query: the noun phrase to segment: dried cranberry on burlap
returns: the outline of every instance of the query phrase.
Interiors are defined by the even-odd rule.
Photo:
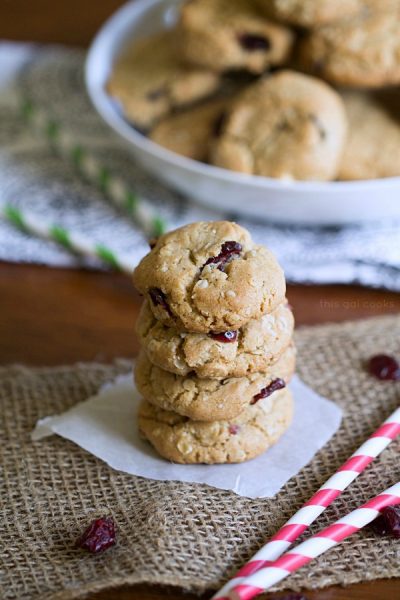
[[[76,543],[76,547],[77,547],[87,550],[92,553],[99,553],[116,544],[116,530],[114,521],[112,517],[100,517],[102,518],[95,519],[86,529]]]
[[[390,535],[396,538],[400,538],[400,506],[388,506],[383,509],[380,514],[371,524],[371,528],[378,534],[382,536]]]
[[[392,381],[400,381],[400,365],[398,361],[393,357],[388,355],[383,354],[379,354],[371,357],[368,362],[367,365],[368,372],[372,375],[381,380]]]

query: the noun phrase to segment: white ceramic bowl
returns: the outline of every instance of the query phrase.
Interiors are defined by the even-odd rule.
[[[93,103],[104,120],[126,140],[136,159],[150,172],[194,200],[212,207],[243,215],[285,223],[330,225],[375,220],[387,217],[400,216],[400,177],[366,181],[344,182],[286,182],[264,177],[241,174],[207,165],[178,155],[156,144],[141,134],[126,122],[105,90],[105,85],[114,62],[125,43],[170,26],[175,22],[178,8],[183,0],[135,0],[125,5],[108,20],[97,35],[90,48],[86,66],[86,79],[88,91]]]

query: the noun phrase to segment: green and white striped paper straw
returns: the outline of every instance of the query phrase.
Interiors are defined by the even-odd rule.
[[[97,243],[83,235],[75,232],[68,231],[63,227],[56,225],[47,223],[37,216],[20,210],[11,204],[6,204],[0,207],[0,217],[7,221],[19,229],[43,239],[55,242],[61,245],[70,252],[78,254],[85,257],[98,259],[109,267],[123,272],[131,275],[135,267],[132,261],[116,253],[108,247],[102,244]]]
[[[91,154],[89,150],[76,143],[71,134],[64,129],[60,123],[48,117],[46,113],[35,106],[28,100],[24,100],[22,106],[23,115],[32,128],[44,136],[51,145],[58,153],[72,162],[82,175],[104,193],[118,209],[122,209],[132,218],[148,237],[156,237],[165,232],[167,225],[165,221],[144,198],[138,196],[121,178],[114,175]]]

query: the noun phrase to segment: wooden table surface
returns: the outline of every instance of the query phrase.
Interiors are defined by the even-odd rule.
[[[133,357],[139,348],[133,331],[139,305],[139,299],[127,277],[115,274],[0,263],[0,364],[16,362],[34,365],[52,365],[91,360],[109,361],[118,356]],[[51,0],[3,0],[0,4],[0,32],[2,38],[48,42],[58,42],[86,46],[102,22],[123,2],[119,0],[70,0],[64,3]],[[400,312],[400,295],[383,291],[366,289],[353,286],[289,286],[288,297],[294,308],[297,324],[306,325]],[[384,580],[365,584],[358,584],[345,589],[338,587],[306,593],[309,600],[394,600],[400,597],[400,585],[398,580]],[[191,600],[199,597],[173,590],[140,586],[99,593],[90,600],[157,600],[168,597],[172,600]],[[210,593],[201,597],[209,599]]]

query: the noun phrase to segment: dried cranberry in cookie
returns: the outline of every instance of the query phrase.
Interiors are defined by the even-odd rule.
[[[294,38],[293,33],[285,26],[268,20],[253,0],[192,0],[182,7],[179,26],[180,30],[179,40],[182,53],[188,62],[219,71],[238,69],[244,69],[254,73],[261,73],[271,66],[281,64],[288,59]]]
[[[257,394],[253,398],[250,404],[255,404],[261,400],[269,396],[276,391],[285,387],[286,387],[286,382],[280,378],[275,379],[265,387]]]
[[[213,340],[224,343],[233,343],[237,341],[238,339],[238,331],[227,331],[218,333],[211,332],[209,335]]]
[[[168,304],[164,293],[158,288],[150,288],[148,291],[151,302],[154,307],[159,306],[164,310],[172,317],[173,317]]]
[[[232,104],[225,122],[222,134],[214,141],[211,151],[211,160],[216,166],[245,173],[285,179],[310,180],[329,180],[336,177],[345,142],[347,122],[343,103],[337,92],[320,80],[292,71],[281,71],[255,83],[237,97]]]
[[[144,351],[138,357],[135,367],[135,380],[139,393],[150,403],[166,410],[170,410],[189,418],[204,421],[235,418],[247,407],[254,404],[254,397],[278,379],[288,382],[293,374],[295,367],[295,351],[293,346],[289,346],[274,365],[270,366],[263,372],[251,373],[243,377],[234,377],[222,379],[200,378],[192,372],[185,376],[176,375],[152,364]]]
[[[254,244],[248,232],[237,224],[226,221],[214,222],[199,222],[191,224],[161,236],[154,247],[135,269],[133,280],[136,288],[149,299],[149,304],[155,317],[166,325],[190,332],[217,333],[238,329],[248,322],[274,310],[285,298],[285,280],[282,270],[271,252],[262,246]]]
[[[198,377],[215,378],[242,377],[257,371],[264,371],[276,362],[291,342],[294,325],[293,313],[283,302],[272,312],[256,320],[251,320],[238,330],[230,330],[219,333],[190,333],[180,331],[174,327],[167,326],[155,318],[148,302],[145,300],[138,318],[136,328],[139,339],[151,362],[161,368],[176,374],[184,376],[194,371]]]
[[[161,409],[143,400],[139,410],[138,419],[140,432],[152,444],[159,454],[168,460],[179,463],[235,463],[249,460],[265,451],[277,441],[290,425],[293,411],[293,401],[289,390],[285,389],[276,392],[256,405],[247,407],[239,416],[232,420],[221,420],[213,422],[206,422],[187,419],[174,412]]]
[[[202,270],[209,265],[211,265],[224,272],[226,266],[230,261],[240,257],[243,250],[242,246],[239,242],[231,241],[227,241],[222,244],[219,254],[208,259],[203,266]]]

